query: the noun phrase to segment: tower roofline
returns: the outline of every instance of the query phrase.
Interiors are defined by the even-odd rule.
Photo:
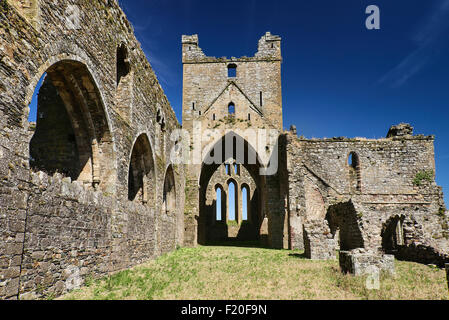
[[[268,31],[258,40],[258,50],[253,57],[242,56],[238,58],[234,57],[229,58],[223,57],[218,58],[205,55],[203,51],[199,46],[199,38],[197,34],[191,35],[182,35],[183,56],[182,61],[184,63],[219,63],[242,62],[274,61],[282,61],[281,52],[281,36],[273,35]]]

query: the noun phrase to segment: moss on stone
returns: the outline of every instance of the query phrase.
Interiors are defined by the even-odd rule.
[[[424,183],[422,182],[432,182],[434,178],[434,171],[432,170],[422,170],[417,173],[413,181],[413,184],[416,186],[420,186]]]
[[[7,0],[0,0],[0,12],[4,14],[10,13],[9,12],[10,8],[8,3]]]

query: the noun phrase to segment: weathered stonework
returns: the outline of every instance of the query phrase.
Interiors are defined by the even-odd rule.
[[[180,127],[175,115],[123,12],[115,1],[91,0],[67,1],[2,1],[0,8],[0,293],[0,299],[26,299],[60,295],[83,284],[86,277],[97,278],[156,257],[184,243],[184,171],[182,166],[171,164],[169,154],[175,143],[169,139],[171,132]],[[28,123],[29,104],[37,84],[45,72],[46,76],[39,94],[37,123]],[[67,21],[67,14],[79,10],[80,23]]]
[[[332,235],[326,221],[315,220],[304,224],[304,253],[307,258],[314,260],[331,260],[336,259],[336,245],[335,240]]]
[[[297,138],[298,129],[292,125],[290,132],[282,130],[281,71],[281,39],[267,32],[260,40],[255,57],[219,58],[206,56],[200,48],[197,35],[182,37],[183,85],[183,128],[189,131],[191,138],[190,147],[203,155],[212,149],[209,141],[203,142],[215,128],[213,143],[230,135],[242,139],[249,145],[246,151],[250,152],[252,147],[258,155],[264,155],[264,151],[252,145],[247,137],[242,136],[242,129],[275,129],[279,167],[275,175],[261,176],[254,167],[243,164],[252,177],[260,198],[258,204],[258,239],[272,247],[281,248],[304,249],[307,256],[318,260],[335,257],[335,249],[346,251],[365,249],[373,253],[372,261],[381,259],[383,253],[393,254],[400,259],[443,265],[448,258],[449,242],[448,217],[443,200],[442,189],[435,184],[434,136],[413,135],[413,126],[404,123],[391,127],[385,139],[346,138],[318,139]],[[208,204],[218,182],[214,173],[221,165],[205,165],[206,155],[201,164],[187,166],[189,203],[186,207],[186,236],[190,245],[207,242],[207,232],[214,229],[214,214]],[[262,238],[262,229],[269,234]],[[267,146],[270,156],[273,149]]]

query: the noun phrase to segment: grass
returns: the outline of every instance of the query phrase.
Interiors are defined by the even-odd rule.
[[[339,272],[338,261],[313,261],[305,259],[300,251],[274,250],[250,247],[237,247],[209,246],[211,247],[182,248],[150,262],[96,281],[89,280],[86,287],[68,294],[59,299],[104,300],[131,299],[135,300],[196,299],[216,299],[221,300],[232,299],[280,299],[284,300],[315,299],[448,299],[445,271],[416,263],[396,261],[396,277],[381,276],[380,290],[368,290],[365,285],[366,277],[356,277]]]

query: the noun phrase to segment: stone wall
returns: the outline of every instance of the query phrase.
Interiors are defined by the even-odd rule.
[[[55,296],[81,285],[88,276],[99,277],[137,264],[174,249],[183,243],[184,223],[184,171],[182,166],[171,166],[170,154],[175,142],[170,139],[171,133],[180,126],[172,109],[128,21],[116,1],[91,0],[55,1],[51,0],[33,1],[31,8],[24,8],[21,3],[2,0],[0,7],[0,228],[0,298],[7,299]],[[79,176],[53,170],[46,165],[30,168],[30,143],[34,124],[28,123],[29,105],[37,83],[45,72],[52,82],[68,114],[80,155]],[[155,194],[153,201],[128,201],[128,182],[131,154],[138,137],[146,136],[149,146],[144,163],[152,163],[151,175],[155,178],[145,186]],[[172,211],[167,212],[163,206],[165,176],[169,167],[173,167],[176,196]],[[61,119],[52,110],[46,126],[38,121],[36,130],[49,137],[53,135],[68,138],[67,133],[57,128],[50,134],[48,130],[53,125],[62,125]],[[122,58],[129,67],[127,75],[118,83],[117,61]],[[52,147],[40,141],[44,153],[51,149],[66,155],[65,147],[55,139]],[[39,107],[41,111],[45,109],[44,97],[50,97],[44,86],[39,96]],[[50,163],[40,156],[41,163]],[[71,16],[74,9],[80,15]],[[120,46],[126,49],[118,54]]]
[[[329,228],[327,221],[314,220],[304,224],[304,253],[307,258],[314,260],[327,260],[336,259],[336,245],[335,240],[332,235]]]
[[[303,226],[309,217],[323,216],[329,221],[332,233],[337,236],[342,250],[350,250],[356,248],[365,248],[375,251],[386,251],[384,244],[386,236],[385,230],[394,217],[398,217],[404,221],[402,234],[404,238],[404,246],[394,254],[399,258],[427,263],[443,263],[449,246],[447,216],[441,188],[436,185],[434,178],[435,170],[433,136],[412,135],[411,126],[402,124],[389,130],[389,138],[375,140],[359,138],[310,139],[299,138],[292,132],[287,132],[287,163],[289,198],[289,209],[292,248],[304,249],[302,240]],[[348,160],[350,154],[357,155],[357,166],[351,166]],[[360,187],[353,187],[354,169],[360,182]]]

